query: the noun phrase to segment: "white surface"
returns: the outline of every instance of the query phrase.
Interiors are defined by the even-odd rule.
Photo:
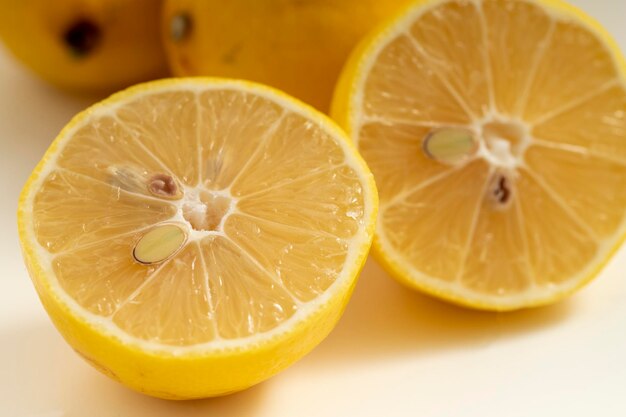
[[[1,173],[0,225],[5,232],[0,239],[2,270],[0,281],[0,417],[27,416],[32,417],[241,416],[461,416],[465,417],[566,416],[626,416],[626,248],[622,249],[595,282],[564,303],[552,307],[510,314],[480,313],[452,307],[404,289],[389,278],[374,261],[369,261],[346,313],[336,330],[312,354],[276,377],[247,391],[222,398],[187,402],[171,402],[145,397],[121,386],[91,368],[68,347],[48,320],[22,263],[17,234],[15,214],[19,190],[48,145],[68,119],[92,100],[65,96],[33,78],[0,51],[0,165]],[[573,0],[603,23],[626,51],[625,0]]]

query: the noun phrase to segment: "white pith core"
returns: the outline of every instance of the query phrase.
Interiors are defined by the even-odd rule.
[[[479,159],[485,160],[492,168],[485,197],[492,202],[492,207],[497,210],[505,210],[512,207],[511,201],[514,197],[514,188],[517,168],[523,165],[525,152],[532,141],[527,125],[523,121],[501,116],[492,115],[474,123],[469,129],[468,134],[472,135],[476,144],[471,150],[459,149],[462,153],[452,165],[462,167],[472,160]],[[445,127],[441,126],[432,131],[459,130],[456,126]],[[428,157],[437,160],[436,155],[432,156],[424,146],[424,151]],[[423,141],[427,140],[431,134],[430,131]],[[450,161],[439,161],[448,165]]]
[[[212,191],[199,185],[195,187],[184,187],[183,192],[183,197],[179,200],[174,202],[177,208],[176,220],[180,221],[185,224],[189,234],[188,241],[199,241],[212,234],[221,234],[225,223],[228,218],[236,209],[237,200],[231,195],[229,190]]]
[[[497,116],[492,116],[476,123],[474,129],[476,133],[479,145],[477,155],[485,160],[493,167],[512,171],[522,165],[525,152],[532,140],[530,136],[528,127],[523,121]]]

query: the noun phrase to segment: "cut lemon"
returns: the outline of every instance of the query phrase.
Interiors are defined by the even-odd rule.
[[[137,86],[117,94],[76,116],[55,140],[27,182],[19,202],[19,231],[27,266],[43,304],[61,333],[77,352],[103,372],[138,391],[165,398],[198,398],[241,390],[280,371],[308,352],[328,334],[341,314],[370,247],[378,202],[372,175],[343,132],[325,116],[277,91],[250,83],[202,78],[158,81]]]
[[[592,279],[622,243],[626,230],[626,65],[618,47],[598,24],[580,11],[560,1],[506,0],[441,0],[419,2],[361,44],[348,63],[336,91],[332,115],[344,126],[374,173],[380,192],[380,211],[374,244],[375,252],[391,274],[405,284],[456,303],[483,309],[508,310],[545,304],[561,299]]]

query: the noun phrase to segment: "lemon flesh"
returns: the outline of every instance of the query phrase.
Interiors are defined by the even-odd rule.
[[[381,204],[375,242],[376,253],[392,274],[407,285],[456,303],[483,309],[508,310],[550,303],[562,298],[593,278],[624,239],[626,228],[626,68],[619,49],[602,28],[579,10],[559,1],[486,0],[478,1],[422,1],[362,43],[344,71],[334,99],[333,115],[347,130],[374,173],[379,189]],[[447,136],[460,129],[478,142],[475,148],[467,138],[450,150],[448,143],[428,143],[429,138]],[[444,151],[456,158],[452,164],[445,160]]]
[[[40,298],[57,327],[74,349],[100,370],[131,388],[163,398],[197,398],[238,391],[272,376],[308,352],[329,333],[342,312],[371,244],[377,201],[372,175],[339,128],[324,116],[281,93],[254,84],[214,79],[179,79],[148,83],[123,91],[81,113],[62,131],[33,173],[23,191],[19,206],[19,230],[26,263]]]

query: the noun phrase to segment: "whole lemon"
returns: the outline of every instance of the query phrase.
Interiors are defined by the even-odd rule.
[[[0,36],[10,51],[23,63],[44,79],[57,86],[75,91],[96,92],[108,92],[141,81],[167,74],[167,64],[160,40],[159,25],[162,2],[158,0],[0,0]]]
[[[249,79],[277,87],[307,102],[324,111],[328,110],[333,89],[339,73],[348,55],[361,38],[378,23],[394,14],[411,1],[407,0],[241,0],[166,0],[164,7],[164,41],[171,69],[177,75],[207,75]]]

